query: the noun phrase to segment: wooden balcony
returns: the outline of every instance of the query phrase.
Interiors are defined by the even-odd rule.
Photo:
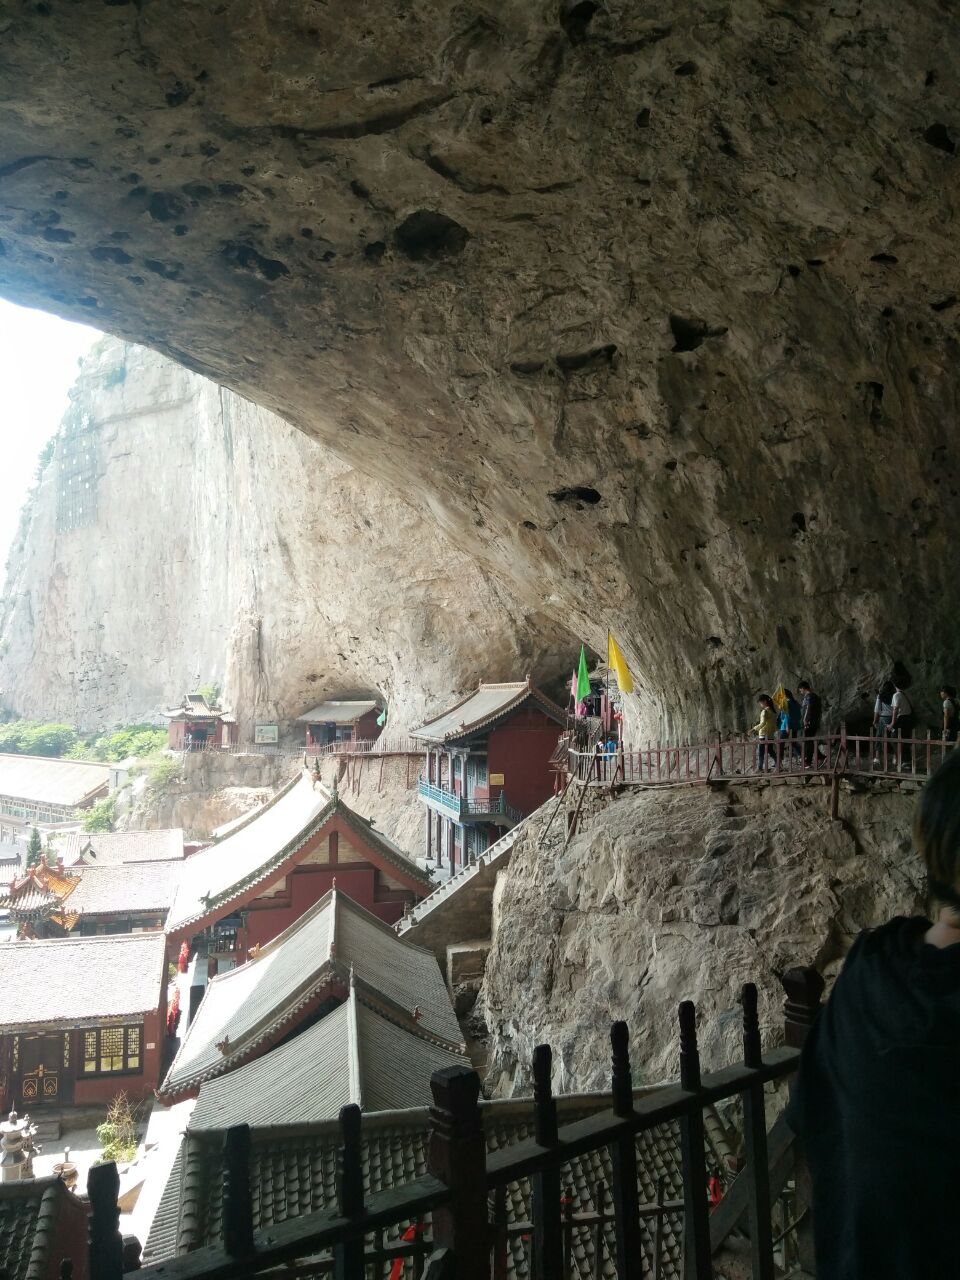
[[[515,826],[524,817],[519,810],[508,804],[502,791],[496,796],[464,797],[457,793],[428,782],[421,778],[418,784],[418,793],[428,806],[461,824],[488,823],[508,828]]]

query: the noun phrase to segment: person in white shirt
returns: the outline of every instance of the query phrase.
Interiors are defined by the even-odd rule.
[[[944,683],[940,689],[940,696],[942,700],[943,722],[943,738],[945,742],[956,743],[958,730],[958,717],[957,694],[956,689],[950,685]]]
[[[903,739],[913,739],[914,720],[912,704],[907,694],[899,685],[895,683],[895,690],[891,703],[892,713],[889,728],[890,735],[898,735]],[[912,747],[905,742],[901,751],[901,769],[910,767],[912,760]]]

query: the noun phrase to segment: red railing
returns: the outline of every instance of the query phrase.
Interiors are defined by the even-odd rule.
[[[766,740],[745,736],[676,744],[648,743],[646,747],[618,747],[614,752],[567,750],[567,772],[579,781],[603,784],[668,785],[703,783],[721,778],[777,776],[794,778],[812,775],[848,775],[928,778],[957,744],[936,738],[902,738],[898,736],[849,735],[843,727],[838,732],[815,736]]]

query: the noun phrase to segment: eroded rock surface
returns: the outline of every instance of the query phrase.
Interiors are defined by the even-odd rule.
[[[560,632],[457,550],[419,508],[335,457],[275,415],[148,350],[111,339],[101,342],[84,364],[53,457],[26,512],[11,557],[0,628],[0,698],[20,715],[66,720],[87,729],[156,718],[199,683],[218,682],[247,742],[256,721],[288,721],[326,697],[371,693],[388,701],[389,733],[395,736],[481,679],[548,677],[569,660]]]
[[[783,993],[776,976],[796,964],[814,964],[830,978],[859,930],[921,908],[922,869],[909,837],[916,794],[890,785],[842,793],[840,823],[829,819],[828,788],[787,784],[633,793],[611,802],[596,798],[583,830],[563,849],[562,822],[558,819],[541,850],[531,838],[521,840],[497,886],[494,903],[494,944],[486,966],[482,1004],[489,1032],[490,1084],[504,1094],[530,1084],[532,1049],[543,1041],[553,1046],[555,1085],[566,1090],[609,1086],[609,1024],[620,1017],[629,1022],[635,1078],[649,1084],[677,1074],[677,1004],[688,997],[697,1003],[702,1057],[706,1068],[723,1066],[740,1055],[739,989],[744,981],[757,982],[765,1044],[781,1043]]]
[[[600,647],[611,624],[641,680],[634,713],[642,724],[710,728],[739,717],[757,688],[810,673],[837,716],[863,708],[862,690],[896,659],[910,667],[924,697],[960,665],[952,542],[958,486],[955,210],[960,123],[954,91],[960,32],[943,0],[830,7],[669,0],[656,7],[542,0],[325,6],[303,0],[136,4],[53,1],[5,8],[0,23],[0,292],[148,343],[252,397],[424,507],[464,550],[511,582],[527,608],[546,608]]]

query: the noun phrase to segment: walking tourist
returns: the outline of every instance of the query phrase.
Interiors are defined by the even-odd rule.
[[[944,742],[956,743],[958,730],[958,720],[957,693],[955,688],[951,685],[944,683],[940,690],[940,696],[942,700],[943,722],[942,729]]]
[[[800,704],[789,689],[783,688],[783,703],[779,715],[779,734],[781,739],[785,741],[800,738],[802,730],[802,709]],[[791,754],[794,758],[799,755],[799,743],[793,742],[791,749]]]
[[[757,752],[757,771],[765,772],[768,754],[772,754],[771,747],[776,741],[778,732],[778,716],[771,697],[766,694],[760,694],[758,701],[760,708],[760,717],[758,723],[752,727],[751,732],[756,732],[759,738]]]
[[[818,749],[815,739],[820,729],[822,717],[822,702],[820,696],[812,691],[810,683],[806,680],[800,680],[798,684],[798,691],[801,696],[801,720],[803,737],[807,740],[804,746],[804,757],[807,768],[813,764]]]
[[[960,752],[952,752],[921,792],[914,825],[915,842],[926,867],[931,917],[898,917],[859,936],[807,1041],[787,1114],[788,1123],[801,1139],[812,1178],[817,1280],[932,1280],[957,1275],[956,1190],[957,1153],[960,1148],[960,870]]]
[[[875,736],[882,738],[886,735],[892,718],[892,701],[895,691],[893,683],[886,679],[878,688],[874,711],[873,727]],[[880,749],[877,745],[873,763],[880,764]]]
[[[909,740],[913,738],[914,716],[912,703],[906,691],[895,681],[894,686],[895,691],[891,702],[892,713],[888,733],[899,735],[903,741],[901,748],[900,769],[909,768],[912,761],[912,747]]]

